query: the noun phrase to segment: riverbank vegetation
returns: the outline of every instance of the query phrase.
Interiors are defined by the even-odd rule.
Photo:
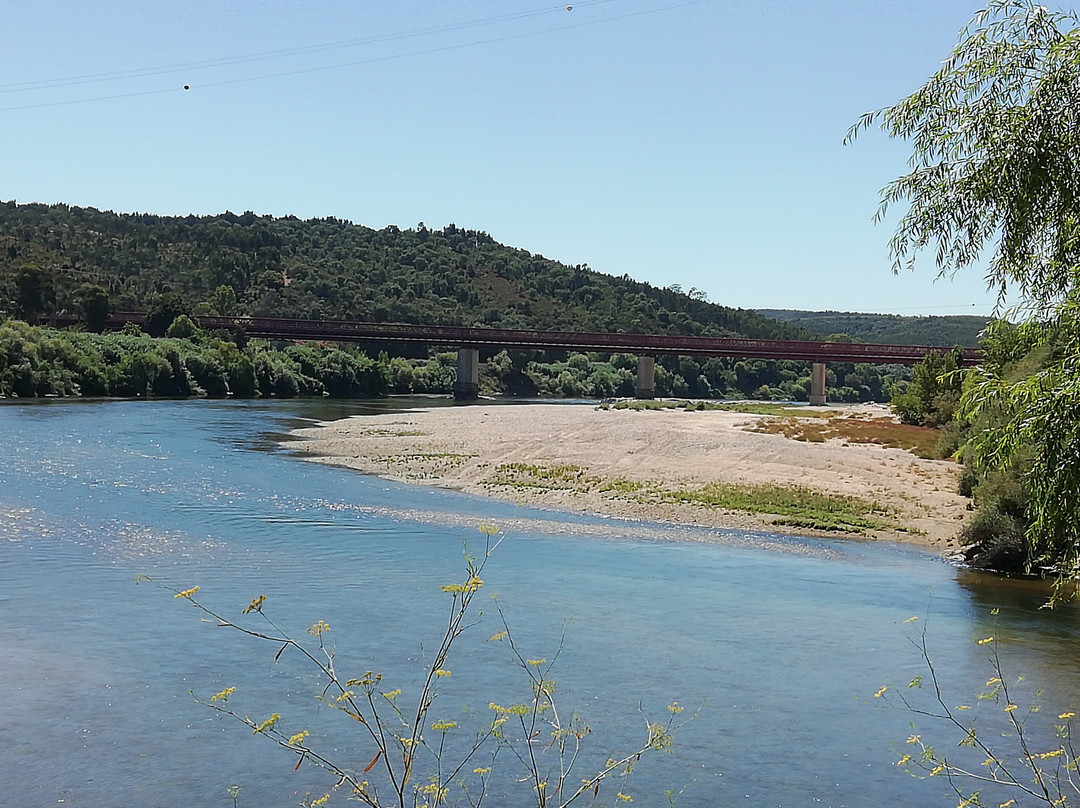
[[[849,140],[872,125],[912,143],[911,170],[882,190],[880,216],[896,203],[905,206],[891,242],[895,270],[912,269],[921,250],[933,244],[940,276],[985,264],[988,283],[1021,304],[1017,326],[998,323],[986,333],[983,364],[960,373],[942,357],[917,370],[906,393],[897,398],[898,412],[910,422],[945,424],[955,436],[957,454],[965,463],[963,490],[973,496],[977,512],[966,531],[969,559],[980,565],[1029,573],[1051,571],[1067,582],[1080,574],[1080,355],[1080,197],[1075,190],[1080,168],[1080,29],[1076,14],[1055,12],[1031,1],[993,0],[965,29],[952,54],[922,88],[893,106],[865,114],[851,130]]]
[[[341,220],[259,216],[252,213],[178,217],[115,213],[63,205],[18,204],[0,202],[0,316],[38,324],[57,314],[79,317],[88,331],[100,331],[111,310],[147,313],[147,332],[160,337],[176,315],[248,315],[558,330],[778,339],[853,339],[843,333],[818,333],[748,311],[711,303],[700,290],[662,287],[596,272],[585,265],[569,266],[497,242],[487,233],[450,226],[440,229],[387,227],[379,231]],[[632,395],[636,358],[629,356],[511,351],[485,354],[481,382],[484,394],[595,397]],[[806,362],[660,357],[656,366],[656,391],[659,396],[808,400],[811,370]],[[385,349],[392,360],[390,390],[397,393],[448,393],[452,384],[453,357],[413,346],[360,345],[372,357]],[[886,401],[894,383],[908,377],[904,367],[837,364],[829,366],[827,393],[832,402]],[[916,342],[925,343],[941,330],[929,330]]]
[[[119,334],[99,334],[83,328],[63,331],[10,319],[0,322],[0,396],[239,397],[285,397],[323,395],[359,397],[393,394],[452,394],[456,371],[456,352],[435,352],[425,357],[392,356],[381,350],[374,361],[357,347],[302,343],[279,349],[264,340],[248,340],[243,334],[205,333],[186,314],[166,302],[150,313],[147,328],[157,332],[158,341],[133,326]],[[570,353],[505,350],[485,356],[479,372],[482,395],[566,398],[604,398],[634,395],[637,358],[628,354]],[[810,384],[809,366],[803,362],[661,357],[656,364],[656,391],[659,396],[808,400]],[[830,399],[840,402],[888,399],[888,386],[910,371],[899,366],[837,364],[828,371]]]
[[[387,393],[386,365],[355,350],[308,344],[276,350],[264,342],[248,343],[201,332],[185,317],[172,325],[168,336],[155,338],[134,329],[110,335],[32,327],[20,321],[0,321],[0,396],[25,398],[66,396],[145,398],[230,397],[234,398],[318,396],[373,397]]]
[[[581,465],[540,464],[516,462],[497,465],[484,483],[487,487],[582,493],[600,492],[604,497],[625,500],[645,505],[672,503],[687,504],[702,508],[768,516],[772,525],[827,532],[867,535],[875,531],[909,531],[898,522],[895,510],[885,505],[856,497],[823,493],[800,485],[711,483],[693,486],[604,477]]]

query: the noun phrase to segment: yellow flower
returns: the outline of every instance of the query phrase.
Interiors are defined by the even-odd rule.
[[[985,645],[993,642],[994,638],[995,637],[991,636],[986,638],[978,640],[977,643],[979,645]]]
[[[922,736],[919,735],[913,734],[907,739],[906,744],[914,744],[919,742]]]
[[[201,588],[199,586],[195,586],[195,587],[182,591],[174,595],[174,599],[183,598],[191,599],[189,598]]]
[[[479,768],[474,768],[473,773],[481,774],[481,775],[489,773],[491,771],[491,767],[477,767]]]
[[[444,732],[450,729],[456,728],[458,725],[453,721],[443,721],[432,724],[432,730]]]
[[[482,533],[489,535],[497,534],[500,530],[497,526],[484,522],[479,526],[478,530]]]
[[[274,726],[282,717],[277,713],[273,713],[267,720],[263,722],[254,729],[253,734],[259,734],[271,730]]]
[[[503,640],[507,637],[507,631],[500,631],[489,638],[488,642],[495,642]]]
[[[907,754],[900,758],[895,765],[899,766],[903,766],[910,762],[911,758],[911,755]]]
[[[616,793],[616,798],[621,801],[628,802],[633,802],[633,798],[629,795],[627,795],[621,792]]]
[[[546,659],[531,659],[527,660],[527,664],[531,666],[538,666],[544,664],[546,661]]]
[[[242,611],[245,615],[254,611],[261,612],[261,607],[266,599],[266,595],[259,595],[257,598],[253,599],[249,605]]]
[[[491,701],[489,708],[497,713],[504,715],[509,715],[522,716],[528,714],[529,710],[528,706],[523,704],[513,705],[509,707],[501,706]]]
[[[874,695],[875,698],[880,698],[886,692],[887,688],[888,690],[887,685],[879,689]]]
[[[330,626],[320,619],[308,629],[308,633],[314,636],[321,636],[325,633],[330,631]]]
[[[1006,708],[1003,708],[1003,712],[1009,713],[1017,709],[1017,705],[1010,702]]]
[[[234,687],[228,687],[211,697],[211,702],[221,701],[225,702],[235,692],[236,688]]]
[[[304,738],[309,737],[309,732],[305,730],[290,737],[289,743],[293,745],[299,745],[303,743]]]
[[[458,594],[456,593],[474,592],[483,586],[484,581],[474,574],[463,584],[457,584],[443,585],[439,588],[444,592]]]
[[[438,669],[434,672],[437,677],[447,677],[451,676],[451,671],[442,669]]]
[[[679,705],[680,704],[676,701],[667,707],[668,711],[673,714],[678,714],[682,712],[685,708]]]
[[[918,620],[920,618],[917,616],[913,616],[903,621],[904,624],[908,624]]]
[[[418,793],[430,795],[434,797],[435,804],[441,803],[449,792],[448,788],[440,786],[436,781],[427,785],[423,786],[417,788]]]
[[[1068,720],[1076,716],[1075,712],[1068,711],[1070,712],[1066,712],[1059,714],[1058,718],[1062,720]]]
[[[400,695],[402,691],[399,688],[389,692],[380,694],[389,701],[393,701],[396,697]]]
[[[310,804],[313,808],[324,805],[329,801],[330,794],[325,794],[323,797],[313,800]]]

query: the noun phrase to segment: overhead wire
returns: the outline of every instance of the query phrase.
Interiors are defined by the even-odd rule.
[[[550,7],[480,18],[442,25],[352,39],[335,41],[228,57],[108,72],[85,74],[24,82],[0,83],[0,94],[43,89],[51,89],[122,80],[263,61],[409,39],[512,21],[550,14],[563,8]],[[582,0],[577,6],[584,7],[615,2],[615,0]]]
[[[88,84],[148,77],[197,70],[202,70],[317,53],[329,50],[365,46],[381,42],[402,40],[548,14],[554,9],[544,9],[498,16],[411,31],[332,43],[325,43],[283,50],[176,65],[132,70],[11,84],[0,84],[0,93],[60,89]],[[270,73],[184,85],[182,90],[213,88],[330,71],[396,60],[448,52],[609,23],[706,3],[711,0],[683,0],[665,6],[620,14],[537,30],[508,34],[424,49]],[[4,112],[87,103],[179,92],[180,87],[169,87],[96,96],[0,107],[0,112]],[[570,8],[611,3],[615,0],[584,0]]]

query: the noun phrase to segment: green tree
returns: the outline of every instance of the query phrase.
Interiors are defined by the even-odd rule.
[[[182,315],[190,315],[190,307],[180,295],[174,292],[170,292],[157,296],[154,300],[147,314],[144,328],[149,335],[157,337],[163,336],[176,319]]]
[[[867,113],[848,131],[849,142],[862,130],[878,124],[888,135],[912,141],[911,171],[883,188],[878,218],[883,218],[892,203],[908,202],[891,242],[895,270],[913,267],[917,253],[934,244],[939,274],[946,275],[979,262],[987,251],[991,252],[987,280],[1003,294],[1014,287],[1031,303],[1051,307],[1076,287],[1080,262],[1080,35],[1075,14],[1052,12],[1030,0],[994,0],[965,27],[951,55],[922,88],[893,106]]]
[[[922,426],[943,426],[951,419],[961,396],[961,377],[957,352],[943,354],[931,352],[914,368],[911,382],[902,390],[894,390],[891,396],[891,407],[904,423]]]
[[[77,303],[86,329],[96,333],[102,332],[111,313],[111,306],[107,290],[96,284],[87,284],[80,290]]]
[[[198,327],[192,319],[184,313],[175,318],[166,330],[166,336],[171,338],[188,339],[193,339],[198,335],[199,331]]]
[[[989,258],[987,280],[1001,294],[1018,293],[1044,346],[1038,362],[1019,377],[993,361],[983,365],[966,381],[960,415],[973,426],[965,455],[981,474],[1019,472],[1026,499],[1025,568],[1046,563],[1075,579],[1080,541],[1080,462],[1080,248],[1080,24],[1075,14],[1053,12],[1029,0],[995,0],[967,25],[950,57],[922,88],[893,106],[865,114],[849,133],[848,139],[877,124],[888,134],[912,141],[911,171],[888,185],[881,194],[880,218],[894,202],[908,202],[891,242],[895,270],[912,267],[920,251],[933,245],[939,274],[949,274]]]
[[[15,278],[17,311],[22,318],[31,323],[36,323],[41,315],[51,311],[55,304],[56,293],[51,276],[47,271],[36,265],[28,264],[20,269]]]
[[[236,314],[238,309],[236,292],[231,286],[221,285],[215,289],[209,299],[208,304],[212,314],[223,316],[232,316]]]

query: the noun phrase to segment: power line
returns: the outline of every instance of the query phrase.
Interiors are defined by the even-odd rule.
[[[397,33],[331,43],[325,43],[282,50],[173,65],[10,84],[0,85],[0,93],[49,90],[113,81],[151,77],[195,70],[203,70],[324,52],[330,50],[365,46],[382,42],[405,40],[433,34],[449,32],[554,13],[555,8],[540,9]],[[470,48],[587,27],[674,10],[704,3],[710,0],[686,0],[666,6],[621,14],[538,30],[487,38],[444,46],[306,68],[262,74],[254,76],[183,85],[182,89],[219,87],[329,71]],[[7,112],[179,92],[180,88],[174,87],[0,107],[0,112]],[[615,0],[584,0],[578,4],[565,6],[566,10],[610,3]]]
[[[443,25],[353,39],[336,41],[229,57],[109,72],[87,74],[24,82],[0,84],[0,93],[8,93],[44,89],[51,89],[159,75],[277,59],[415,38],[434,34],[451,32],[550,14],[557,10],[562,10],[561,6],[493,16]],[[614,0],[583,0],[578,7],[614,2]]]

